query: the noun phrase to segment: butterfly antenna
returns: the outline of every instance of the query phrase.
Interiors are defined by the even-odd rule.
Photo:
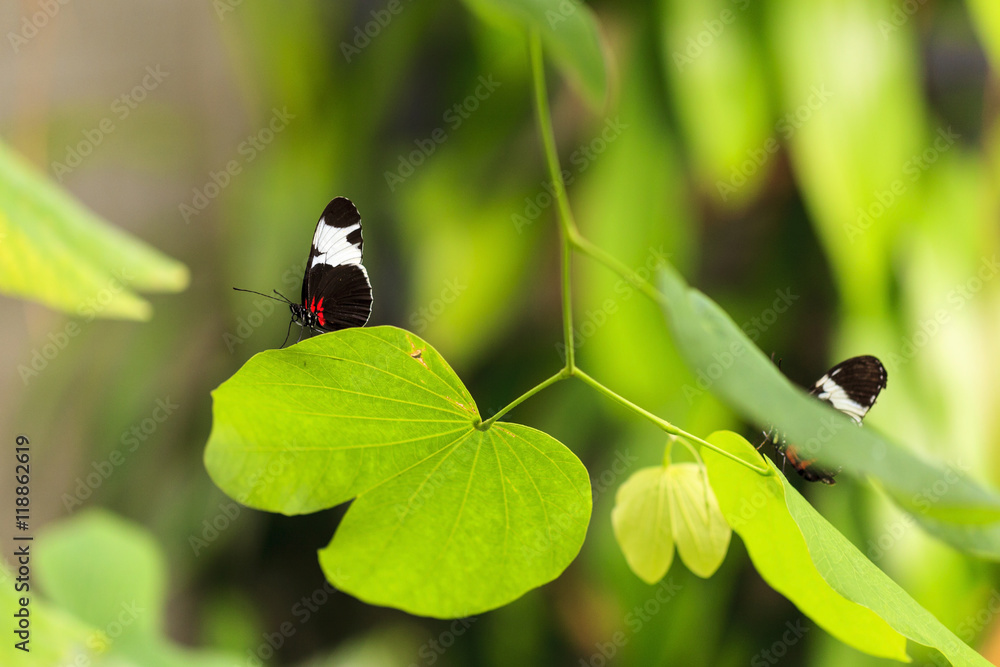
[[[277,289],[272,291],[279,296],[284,302],[288,303],[292,303],[291,300],[286,297],[282,294],[278,292],[277,293]]]
[[[289,302],[288,299],[279,294],[279,296],[282,296],[282,299],[278,299],[272,296],[255,291],[239,288],[233,287],[234,290],[244,292],[256,294],[276,301],[280,301],[283,299],[285,303]]]

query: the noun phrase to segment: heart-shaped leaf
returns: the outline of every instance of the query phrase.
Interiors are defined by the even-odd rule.
[[[432,347],[414,334],[393,327],[374,327],[323,334],[287,349],[260,353],[213,393],[213,427],[205,453],[206,466],[215,483],[233,498],[253,507],[288,514],[314,512],[355,498],[331,543],[319,555],[329,581],[360,599],[426,616],[460,617],[498,607],[557,577],[580,551],[591,511],[589,476],[579,459],[554,438],[528,427],[500,422],[482,431],[476,404],[453,370]]]

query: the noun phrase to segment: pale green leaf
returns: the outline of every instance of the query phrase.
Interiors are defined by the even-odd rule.
[[[188,271],[184,265],[106,223],[0,142],[0,292],[40,302],[50,307],[89,319],[98,317],[146,320],[151,317],[151,305],[133,291],[174,292],[183,290],[188,284]]]
[[[672,563],[674,548],[671,520],[669,484],[667,469],[661,466],[639,469],[619,487],[611,517],[615,537],[632,571],[645,582],[652,584],[663,578]]]
[[[757,466],[766,463],[772,474],[765,476],[707,449],[701,450],[724,517],[743,541],[754,565],[764,580],[825,630],[845,643],[869,654],[906,661],[905,638],[937,649],[956,665],[986,665],[990,664],[960,640],[871,562],[809,505],[768,460],[764,459],[744,438],[732,432],[716,432],[708,438],[710,442]]]
[[[288,514],[314,512],[355,498],[332,541],[319,555],[329,581],[362,600],[435,617],[467,616],[500,606],[557,577],[579,552],[589,522],[591,499],[588,474],[576,456],[553,438],[528,427],[501,422],[484,431],[477,428],[480,417],[474,401],[453,370],[433,348],[414,334],[392,327],[349,329],[312,338],[290,348],[260,353],[213,393],[213,427],[204,457],[213,480],[231,497],[256,508]]]
[[[671,496],[672,528],[679,555],[687,568],[700,577],[708,578],[716,571],[723,561],[728,550],[731,534],[731,529],[720,511],[716,497],[709,484],[705,469],[700,465],[693,463],[671,464],[667,469]]]
[[[692,462],[642,468],[634,474],[618,489],[616,503],[611,515],[615,536],[632,571],[647,583],[656,583],[666,574],[672,562],[675,542],[683,563],[697,575],[706,578],[712,575],[722,563],[729,546],[731,530],[720,512],[702,467]]]

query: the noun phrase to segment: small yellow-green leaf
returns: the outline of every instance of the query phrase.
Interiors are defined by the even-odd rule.
[[[671,526],[679,555],[687,568],[700,577],[707,578],[714,574],[725,558],[731,538],[731,529],[722,514],[714,493],[709,485],[705,467],[694,463],[671,464],[667,470],[671,500]]]
[[[683,563],[697,575],[706,578],[712,575],[722,562],[728,549],[731,531],[720,511],[702,466],[691,462],[640,469],[619,488],[612,514],[614,533],[630,567],[637,576],[651,584],[661,580],[672,563],[675,542]]]
[[[188,284],[188,270],[184,265],[106,223],[0,142],[0,292],[37,301],[50,307],[91,319],[96,317],[149,320],[152,306],[133,291],[174,292],[183,290]]]
[[[615,537],[632,571],[645,582],[652,584],[662,579],[672,563],[674,548],[672,532],[667,469],[661,466],[640,469],[620,486],[616,495],[616,503],[611,515]]]

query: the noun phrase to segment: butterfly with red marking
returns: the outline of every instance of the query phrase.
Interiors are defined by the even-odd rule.
[[[299,341],[306,330],[322,333],[353,327],[365,326],[370,316],[372,303],[372,290],[367,271],[362,263],[362,245],[361,217],[355,205],[345,197],[337,197],[327,205],[316,226],[303,280],[300,302],[295,302],[274,290],[280,299],[249,290],[234,288],[235,290],[249,292],[288,303],[292,316],[289,326],[289,334],[292,322],[301,325]]]
[[[863,419],[887,384],[887,370],[875,356],[865,355],[850,358],[834,366],[815,383],[809,393],[850,417],[860,426]],[[804,457],[796,446],[787,442],[785,435],[772,427],[766,434],[765,442],[770,441],[786,461],[807,481],[819,481],[826,484],[835,484],[834,476],[841,471],[826,469],[816,464],[815,460]]]

